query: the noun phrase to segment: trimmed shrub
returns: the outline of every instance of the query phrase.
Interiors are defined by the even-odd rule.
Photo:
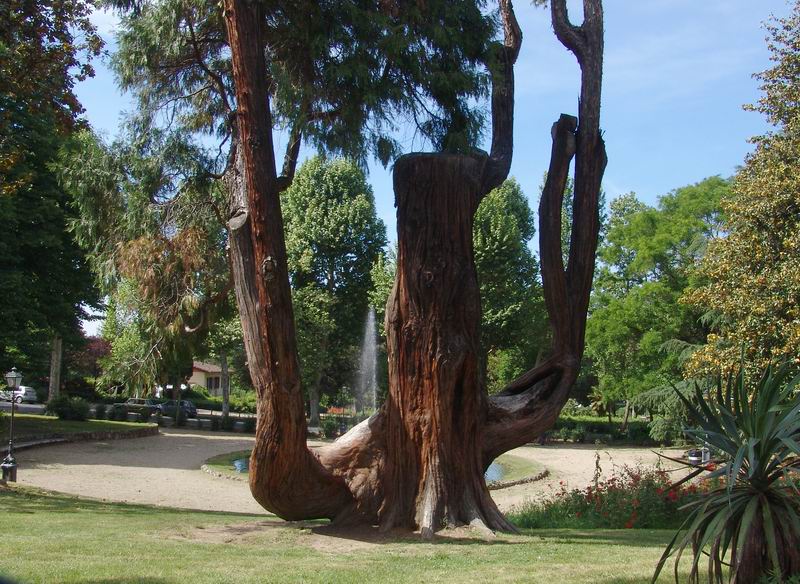
[[[256,428],[256,424],[257,420],[253,417],[248,417],[244,419],[244,431],[248,433],[254,433]]]
[[[110,409],[108,413],[108,420],[127,421],[128,409],[126,405],[122,404],[113,404]]]
[[[102,420],[106,418],[107,410],[107,405],[103,403],[100,403],[95,405],[95,413],[94,415],[95,419]]]
[[[220,421],[220,426],[223,431],[229,431],[227,432],[233,431],[234,422],[235,422],[234,418],[230,416],[223,416]]]
[[[320,422],[321,429],[324,437],[329,438],[333,438],[337,436],[339,428],[339,423],[337,419],[333,417],[327,416],[329,417],[322,418]]]
[[[71,397],[64,395],[49,401],[46,407],[48,413],[55,415],[62,420],[85,421],[89,415],[90,407],[89,403],[85,400],[75,397]]]

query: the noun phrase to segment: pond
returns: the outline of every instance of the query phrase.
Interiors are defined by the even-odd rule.
[[[501,481],[504,475],[504,467],[495,461],[487,469],[485,475],[485,479],[487,483],[491,483]],[[247,473],[249,466],[249,458],[241,458],[233,461],[233,467],[237,473]]]

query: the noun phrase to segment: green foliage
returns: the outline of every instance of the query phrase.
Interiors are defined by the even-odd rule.
[[[566,441],[579,442],[587,441],[614,442],[641,444],[650,444],[648,423],[640,420],[629,420],[627,427],[623,432],[621,428],[621,418],[614,418],[610,421],[596,416],[584,415],[561,415],[550,431],[550,435]]]
[[[598,380],[593,392],[595,401],[609,407],[618,402],[633,399],[639,394],[681,379],[684,362],[704,339],[707,331],[700,319],[700,311],[679,301],[693,279],[693,268],[705,251],[708,240],[719,233],[721,221],[720,201],[730,189],[729,182],[717,177],[712,177],[698,183],[678,189],[660,198],[657,209],[640,203],[632,193],[613,200],[606,236],[598,252],[601,263],[596,280],[586,335],[586,351]],[[662,432],[658,438],[667,438]]]
[[[679,526],[687,514],[681,509],[687,502],[697,498],[698,489],[694,486],[670,489],[668,473],[658,469],[635,467],[623,467],[621,471],[604,480],[600,480],[598,473],[593,484],[584,489],[567,490],[563,485],[554,497],[543,501],[526,503],[517,508],[508,516],[511,522],[518,527],[529,529],[556,528],[587,529],[609,528],[614,529],[661,529]]]
[[[94,414],[95,419],[102,420],[106,418],[107,409],[108,409],[107,405],[103,403],[99,403],[95,405]]]
[[[334,417],[327,416],[320,419],[320,423],[323,436],[327,438],[334,438],[338,435],[339,429],[339,421]]]
[[[730,553],[730,581],[751,581],[768,571],[787,576],[800,570],[800,494],[796,474],[800,469],[800,392],[800,376],[791,379],[793,364],[785,363],[777,367],[768,366],[752,393],[741,367],[737,376],[719,377],[716,390],[707,395],[695,385],[695,404],[679,393],[694,426],[686,432],[699,441],[706,441],[717,455],[718,468],[710,472],[704,467],[694,468],[688,479],[707,471],[709,478],[720,477],[723,483],[689,505],[689,516],[664,552],[653,579],[657,578],[667,558],[676,552],[679,556],[688,548],[693,555],[692,578],[696,581],[700,561],[709,554],[709,582],[724,578],[723,562]]]
[[[362,170],[351,161],[341,159],[329,161],[315,156],[301,166],[291,186],[282,196],[290,277],[292,282],[299,355],[301,363],[304,387],[309,388],[322,386],[331,391],[352,380],[355,359],[369,305],[369,293],[372,288],[372,270],[386,244],[385,226],[376,213],[373,193]]]
[[[487,382],[490,391],[498,391],[509,381],[529,368],[536,358],[536,353],[546,345],[547,326],[539,275],[538,262],[528,246],[535,233],[534,218],[527,200],[515,179],[509,179],[483,199],[475,215],[473,234],[475,261],[480,286],[482,310],[481,341],[487,356]]]
[[[89,403],[82,399],[77,397],[59,396],[49,401],[46,406],[47,412],[56,416],[61,420],[83,421],[87,420],[90,409]]]
[[[800,357],[800,190],[800,178],[797,162],[800,157],[800,109],[796,95],[800,84],[800,4],[795,3],[788,18],[774,20],[767,25],[769,47],[773,67],[755,76],[761,81],[762,98],[750,108],[762,113],[776,130],[752,139],[755,147],[736,176],[732,193],[724,198],[724,234],[712,241],[700,268],[702,279],[686,296],[686,301],[714,316],[714,331],[707,339],[707,344],[691,361],[693,374],[710,374],[720,369],[735,370],[742,345],[746,347],[749,362],[757,370],[775,359]]]
[[[95,4],[90,0],[9,0],[0,4],[0,219],[5,227],[0,234],[0,263],[3,267],[0,283],[0,319],[4,324],[0,337],[0,365],[4,371],[14,365],[31,377],[45,377],[48,372],[49,342],[54,334],[62,335],[67,349],[79,345],[81,340],[79,320],[86,316],[86,307],[96,307],[99,301],[85,258],[69,232],[68,225],[74,213],[64,192],[57,183],[55,170],[58,150],[76,124],[83,110],[73,91],[75,83],[93,75],[90,61],[100,53],[102,42],[89,18]]]
[[[369,301],[371,306],[376,312],[376,321],[378,325],[380,335],[385,338],[385,331],[384,326],[386,305],[395,281],[396,269],[396,248],[391,248],[388,252],[379,254],[370,271],[372,286],[369,293]]]

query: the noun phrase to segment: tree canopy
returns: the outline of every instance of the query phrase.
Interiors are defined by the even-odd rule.
[[[0,257],[3,267],[0,290],[4,300],[0,309],[0,319],[4,324],[0,337],[0,366],[7,368],[15,365],[32,377],[46,377],[49,352],[46,347],[54,335],[65,337],[67,345],[81,343],[80,320],[88,316],[87,309],[100,301],[85,257],[69,231],[75,213],[57,179],[58,154],[71,130],[79,123],[82,108],[73,91],[75,83],[93,74],[90,62],[100,52],[102,43],[89,19],[93,3],[80,0],[69,0],[54,3],[35,0],[12,0],[0,6],[0,216],[5,227],[0,235]]]
[[[535,234],[534,217],[527,200],[518,183],[513,178],[507,180],[483,199],[476,213],[473,234],[475,261],[480,286],[482,315],[481,328],[481,343],[487,359],[487,382],[491,391],[499,391],[508,382],[520,375],[536,358],[539,351],[548,347],[549,340],[537,260],[528,245]]]
[[[686,302],[712,311],[715,326],[704,347],[693,356],[690,370],[696,374],[735,369],[743,349],[749,362],[760,367],[770,361],[784,357],[797,358],[800,354],[800,205],[800,179],[796,170],[796,162],[800,157],[800,104],[797,98],[800,76],[800,5],[795,4],[790,17],[775,20],[768,24],[768,45],[774,65],[756,76],[761,82],[762,98],[749,108],[763,114],[776,130],[752,139],[755,149],[735,178],[732,191],[723,200],[724,223],[722,236],[712,240],[699,269],[702,279],[686,296]]]
[[[656,208],[642,204],[632,192],[612,201],[607,233],[598,253],[601,263],[594,290],[591,313],[587,327],[587,352],[599,382],[593,394],[598,401],[606,403],[630,399],[643,392],[682,379],[682,366],[688,354],[703,341],[707,328],[700,318],[704,312],[679,302],[691,282],[695,281],[694,268],[705,251],[709,239],[720,233],[721,199],[729,192],[730,182],[717,177],[711,177],[699,183],[680,188],[660,198]]]

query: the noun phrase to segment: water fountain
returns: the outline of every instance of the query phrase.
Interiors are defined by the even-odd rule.
[[[374,309],[370,308],[366,321],[363,334],[358,372],[355,389],[356,395],[356,400],[360,402],[362,411],[374,412],[377,407],[377,336],[376,317]]]

